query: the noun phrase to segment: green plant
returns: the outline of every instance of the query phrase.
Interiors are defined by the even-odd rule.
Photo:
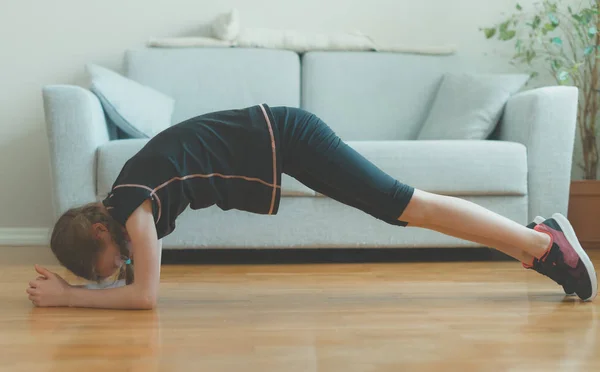
[[[533,5],[533,11],[525,11],[521,5],[516,4],[516,11],[493,27],[481,28],[487,39],[496,38],[501,41],[514,43],[514,52],[511,63],[525,65],[530,68],[533,78],[540,73],[535,70],[539,62],[546,67],[548,72],[554,77],[559,85],[571,85],[579,88],[579,104],[577,118],[577,123],[580,134],[583,154],[583,164],[578,163],[584,172],[584,179],[597,180],[598,152],[596,125],[599,118],[600,100],[598,61],[600,57],[600,19],[599,14],[600,0],[588,0],[588,4],[576,10],[567,5],[568,1],[555,1],[543,0]]]

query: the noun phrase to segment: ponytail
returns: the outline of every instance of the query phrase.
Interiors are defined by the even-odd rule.
[[[119,277],[119,279],[125,279],[127,285],[132,284],[134,280],[134,276],[133,259],[129,258],[130,252],[123,246],[119,246],[122,257],[126,260],[124,266],[121,270]]]

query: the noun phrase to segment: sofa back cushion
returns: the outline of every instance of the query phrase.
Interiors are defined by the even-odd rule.
[[[241,108],[263,103],[273,106],[282,105],[300,107],[300,63],[298,54],[290,51],[262,49],[227,48],[145,48],[126,52],[125,63],[126,73],[129,78],[156,89],[175,99],[175,105],[172,121],[172,125],[194,116],[209,112],[235,108]]]
[[[316,114],[330,126],[345,140],[415,140],[428,114],[445,72],[458,72],[468,67],[455,55],[426,55],[395,53],[363,52],[323,52],[308,52],[302,58],[302,107]]]

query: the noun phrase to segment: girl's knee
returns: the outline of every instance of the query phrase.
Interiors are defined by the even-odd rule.
[[[419,189],[415,189],[410,201],[399,219],[408,222],[410,226],[421,227],[425,227],[433,222],[436,206],[436,200],[439,196]]]

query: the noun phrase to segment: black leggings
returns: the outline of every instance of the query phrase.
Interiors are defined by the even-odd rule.
[[[286,107],[270,107],[279,130],[282,161],[282,171],[315,191],[347,205],[357,208],[389,224],[400,226],[407,226],[408,222],[398,220],[408,204],[414,192],[414,188],[400,182],[384,172],[349,146],[338,137],[331,128],[315,115],[302,109]]]

